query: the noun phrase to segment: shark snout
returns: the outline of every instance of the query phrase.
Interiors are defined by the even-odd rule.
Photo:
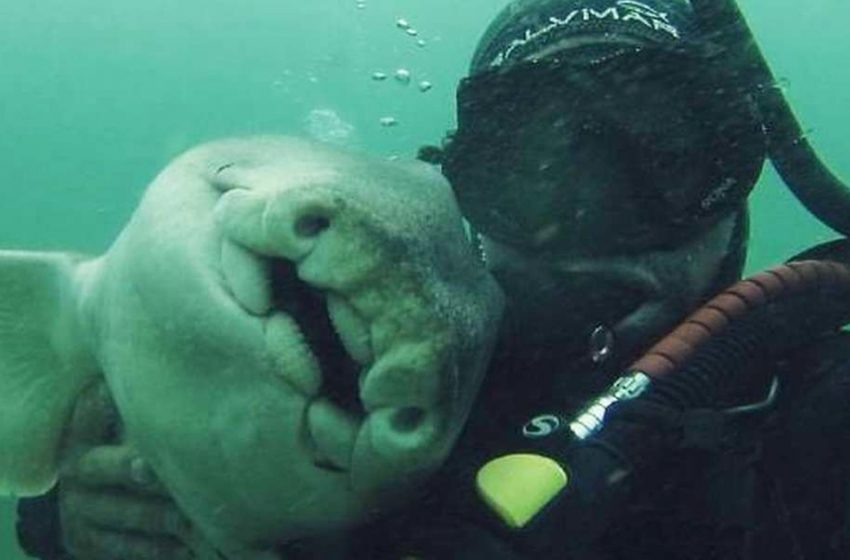
[[[340,180],[332,171],[319,170],[310,175],[274,175],[277,180],[271,180],[269,171],[226,169],[212,184],[222,193],[213,213],[223,236],[222,271],[231,292],[246,311],[265,319],[266,345],[281,377],[309,400],[306,432],[320,462],[341,470],[358,472],[357,479],[364,479],[363,469],[354,467],[364,456],[402,458],[427,457],[434,444],[442,439],[443,413],[453,380],[445,360],[448,353],[439,318],[434,315],[427,295],[418,292],[408,255],[395,232],[393,216],[383,211],[379,201],[364,207],[357,198],[357,192],[339,186]],[[374,484],[361,480],[355,485],[369,488]]]
[[[293,262],[300,262],[313,250],[321,235],[330,228],[344,206],[343,200],[325,188],[318,186],[312,188],[306,186],[272,189],[250,188],[237,184],[220,182],[214,186],[224,190],[215,210],[215,217],[225,234],[232,240],[260,254],[284,258]],[[310,177],[315,181],[328,180],[328,177]]]

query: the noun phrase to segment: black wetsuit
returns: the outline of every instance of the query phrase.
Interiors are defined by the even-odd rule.
[[[665,559],[818,560],[850,557],[850,334],[827,336],[783,362],[769,365],[783,380],[779,401],[769,413],[701,432],[663,458],[650,471],[641,473],[627,507],[612,514],[612,524],[592,546],[567,554],[572,537],[569,527],[541,536],[536,543],[523,542],[504,529],[476,495],[474,483],[475,471],[489,459],[516,450],[520,428],[532,415],[550,411],[567,412],[582,399],[566,397],[595,391],[607,382],[605,371],[593,373],[589,362],[575,361],[569,370],[555,376],[548,358],[541,354],[540,360],[507,350],[498,355],[470,423],[448,464],[410,508],[334,541],[294,544],[286,547],[285,559],[430,559],[536,560],[546,558],[586,560]],[[22,501],[19,533],[24,549],[46,560],[62,558],[54,496],[43,499]]]

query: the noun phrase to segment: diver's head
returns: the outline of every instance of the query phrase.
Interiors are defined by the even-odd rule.
[[[539,360],[557,359],[559,364],[580,354],[588,358],[599,343],[594,334],[599,328],[613,336],[614,355],[622,359],[634,358],[633,353],[645,348],[670,330],[711,295],[738,280],[745,261],[748,215],[744,207],[698,233],[683,240],[675,247],[622,253],[580,255],[569,246],[555,245],[546,250],[536,251],[481,235],[482,248],[490,269],[508,297],[507,330],[511,347],[529,351]]]
[[[521,0],[511,3],[486,32],[473,60],[471,76],[463,81],[458,92],[458,129],[448,145],[443,167],[472,226],[483,235],[492,267],[513,301],[514,316],[524,331],[555,340],[584,335],[597,324],[619,328],[623,339],[657,336],[720,284],[731,281],[741,273],[746,225],[745,198],[755,183],[765,157],[762,130],[749,99],[736,89],[734,79],[713,64],[711,42],[700,36],[687,0]]]

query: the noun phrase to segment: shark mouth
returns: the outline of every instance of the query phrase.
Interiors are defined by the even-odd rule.
[[[355,316],[356,312],[341,296],[321,291],[299,279],[295,265],[287,260],[275,259],[270,262],[271,301],[274,312],[286,314],[292,321],[303,339],[303,351],[309,354],[317,367],[320,384],[306,407],[300,435],[304,447],[312,457],[315,466],[326,471],[344,473],[350,469],[351,450],[357,429],[367,414],[359,398],[360,379],[371,361],[369,337],[365,322]]]
[[[299,278],[295,264],[285,259],[258,254],[226,239],[222,248],[222,272],[226,286],[238,305],[251,315],[263,320],[267,350],[274,362],[276,377],[307,400],[299,435],[305,448],[312,456],[317,467],[339,472],[349,471],[351,464],[351,456],[358,432],[369,413],[361,400],[361,385],[366,374],[375,363],[369,323],[342,294],[314,287]]]
[[[359,399],[359,380],[368,356],[368,348],[356,349],[361,361],[354,360],[339,332],[350,334],[351,321],[343,318],[346,313],[344,301],[338,296],[330,296],[299,280],[294,263],[283,260],[273,260],[270,266],[273,308],[289,315],[295,322],[303,336],[305,344],[317,361],[322,376],[321,395],[347,413],[357,417],[365,416],[365,411]],[[355,342],[349,339],[348,347],[362,345],[362,341]]]

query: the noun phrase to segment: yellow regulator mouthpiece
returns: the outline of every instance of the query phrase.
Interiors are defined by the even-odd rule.
[[[478,493],[488,506],[512,529],[521,529],[552,501],[568,483],[568,476],[564,469],[552,459],[537,454],[511,454],[490,461],[477,472],[476,483]]]

